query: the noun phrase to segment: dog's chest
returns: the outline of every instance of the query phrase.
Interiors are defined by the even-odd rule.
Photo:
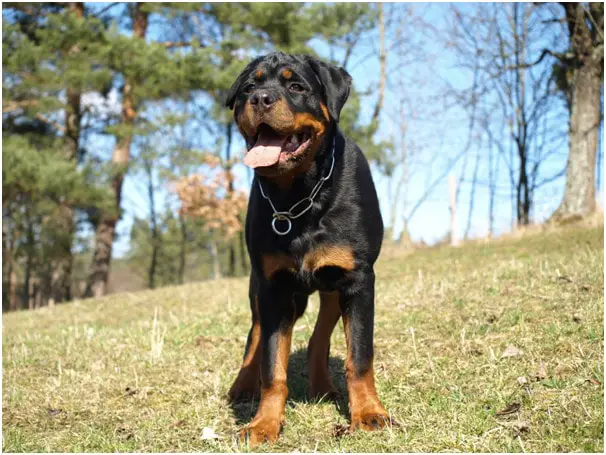
[[[340,281],[355,269],[355,258],[353,248],[347,245],[331,242],[318,242],[305,239],[300,239],[281,251],[261,255],[261,262],[265,278],[269,280],[286,279],[294,280],[294,285],[304,288],[310,291],[318,289],[323,290],[334,289]]]

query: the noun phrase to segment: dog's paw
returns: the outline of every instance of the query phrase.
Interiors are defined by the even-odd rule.
[[[252,422],[248,426],[241,430],[239,439],[242,444],[248,443],[251,448],[265,442],[273,442],[277,440],[281,429],[280,421],[276,419],[261,419]]]
[[[381,429],[387,427],[391,427],[394,423],[388,414],[378,413],[369,413],[360,416],[352,420],[351,425],[351,430],[356,430],[360,429],[370,431]]]

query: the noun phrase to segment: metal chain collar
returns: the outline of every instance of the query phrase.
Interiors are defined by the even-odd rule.
[[[269,197],[265,194],[259,179],[258,182],[262,197],[268,201],[274,213],[271,225],[274,232],[278,235],[283,236],[288,234],[292,228],[292,220],[296,219],[300,217],[312,208],[314,200],[322,187],[325,181],[331,177],[334,168],[335,160],[335,150],[336,134],[333,140],[332,157],[332,162],[328,174],[319,180],[312,190],[309,196],[297,202],[287,211],[278,211]],[[279,230],[276,225],[277,221],[286,221],[287,225],[286,230],[282,231]],[[292,213],[304,203],[308,204],[297,214]]]

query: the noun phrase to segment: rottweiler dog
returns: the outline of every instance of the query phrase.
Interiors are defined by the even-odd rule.
[[[253,60],[238,77],[228,93],[226,105],[234,111],[235,121],[248,147],[243,163],[255,169],[246,220],[246,240],[251,266],[249,293],[252,319],[242,366],[229,392],[229,399],[236,401],[261,395],[257,414],[239,436],[253,445],[277,439],[283,422],[287,393],[287,369],[294,323],[304,313],[310,293],[319,290],[321,303],[318,317],[308,349],[309,397],[334,396],[335,392],[328,370],[330,335],[341,316],[348,346],[345,366],[352,429],[376,429],[392,424],[376,393],[373,370],[374,264],[379,254],[383,236],[383,225],[377,196],[368,163],[359,147],[339,130],[338,124],[341,111],[349,95],[352,79],[345,70],[307,55],[293,55],[277,52]]]

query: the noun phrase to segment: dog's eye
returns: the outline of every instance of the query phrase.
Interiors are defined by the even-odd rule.
[[[290,83],[289,89],[290,91],[300,93],[305,91],[305,88],[300,84],[296,83],[292,83],[291,85]]]
[[[249,94],[255,88],[255,84],[249,84],[245,86],[243,90],[244,94]]]

